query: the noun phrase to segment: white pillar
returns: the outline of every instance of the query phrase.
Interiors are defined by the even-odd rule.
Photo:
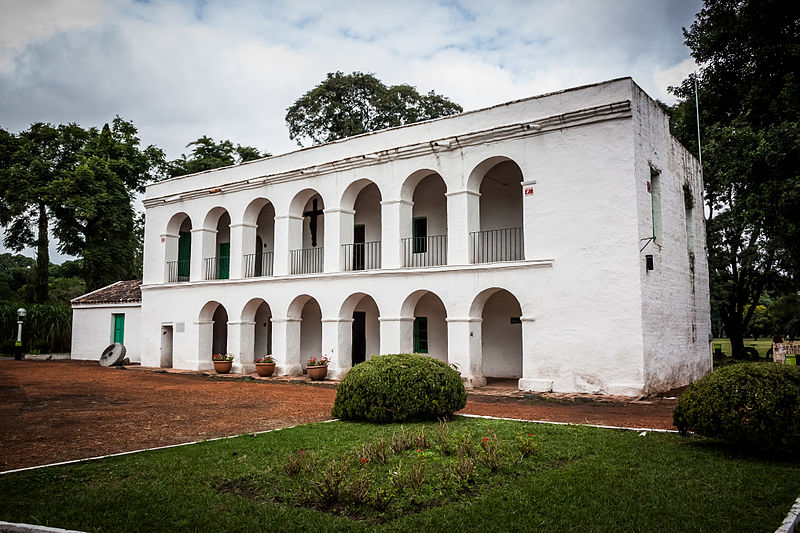
[[[205,279],[205,274],[204,270],[205,258],[216,256],[216,237],[217,231],[203,228],[191,229],[191,235],[190,281],[196,281]]]
[[[338,272],[344,270],[344,257],[342,249],[342,244],[349,244],[353,242],[353,224],[355,211],[339,208],[323,209],[325,218],[324,227],[324,272]]]
[[[302,374],[302,365],[300,359],[300,339],[301,319],[295,318],[286,318],[280,319],[272,317],[271,321],[273,325],[272,330],[272,346],[273,352],[272,356],[276,359],[276,371],[278,375],[297,375]]]
[[[380,329],[380,353],[384,354],[409,353],[413,353],[413,317],[379,317]]]
[[[553,376],[545,374],[543,370],[547,366],[542,364],[544,358],[543,354],[537,352],[535,338],[535,319],[532,317],[521,316],[522,328],[522,351],[523,355],[522,366],[522,378],[519,379],[518,386],[520,390],[526,390],[538,392],[551,392],[553,389]]]
[[[329,318],[322,318],[322,353],[329,358],[328,372],[327,376],[332,379],[340,379],[349,371],[352,366],[352,325],[353,319]]]
[[[446,193],[447,201],[447,265],[470,264],[469,232],[479,230],[480,221],[479,216],[479,202],[480,194],[469,190]]]
[[[186,368],[197,370],[208,370],[213,369],[213,363],[211,359],[213,342],[213,327],[214,323],[211,319],[210,321],[200,321],[194,322],[198,335],[197,334],[198,343],[194,355],[195,359],[190,359],[186,361]]]
[[[290,258],[289,249],[302,248],[302,217],[297,217],[289,215],[275,216],[273,271],[274,276],[288,275],[290,271]]]
[[[163,275],[160,283],[165,283],[169,282],[169,262],[176,262],[178,259],[178,245],[179,235],[165,233],[160,235],[163,257],[162,265]],[[175,270],[175,275],[177,275],[177,262],[173,267]],[[149,277],[146,272],[145,278]],[[145,268],[147,264],[145,261]]]
[[[461,374],[462,380],[467,388],[479,387],[485,385],[486,381],[482,373],[482,341],[481,332],[482,318],[447,318],[448,334],[448,363],[457,365],[458,370]]]
[[[524,259],[529,260],[534,258],[534,254],[536,250],[535,240],[538,236],[536,232],[535,219],[536,218],[535,189],[536,180],[528,180],[521,182],[523,199],[523,233]]]
[[[229,275],[230,279],[240,279],[245,277],[245,269],[244,254],[251,254],[255,253],[256,232],[256,225],[243,223],[241,224],[231,224],[230,229],[230,262]]]
[[[232,369],[234,373],[250,373],[255,372],[254,357],[254,336],[255,322],[247,321],[228,321],[228,352],[235,356]]]
[[[381,237],[382,243],[381,260],[383,269],[398,268],[402,266],[402,252],[401,245],[403,238],[408,238],[412,236],[412,218],[413,202],[402,200],[381,201]]]

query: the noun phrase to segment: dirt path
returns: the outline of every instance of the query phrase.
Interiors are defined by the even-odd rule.
[[[331,387],[263,381],[257,383],[228,379],[216,379],[194,374],[159,373],[145,369],[106,369],[93,362],[61,361],[18,361],[0,358],[0,471],[144,448],[257,431],[329,419],[336,391]],[[658,399],[646,404],[625,402],[537,401],[471,396],[463,413],[530,419],[641,427],[672,428],[671,414],[676,401]]]

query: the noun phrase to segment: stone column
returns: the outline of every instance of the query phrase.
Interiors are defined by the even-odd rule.
[[[241,373],[245,374],[255,372],[254,357],[254,332],[255,322],[249,321],[228,321],[228,352],[235,356],[232,369],[233,373]]]
[[[229,275],[230,279],[240,279],[245,277],[245,269],[244,254],[252,254],[255,252],[256,234],[256,224],[231,224],[230,229],[230,262]]]
[[[479,387],[485,385],[486,381],[482,374],[482,341],[481,332],[482,318],[447,318],[448,334],[448,363],[457,365],[458,369],[461,374],[462,380],[467,388]]]
[[[213,363],[211,359],[213,342],[213,320],[207,321],[196,321],[194,324],[197,330],[197,337],[198,341],[194,355],[195,359],[186,361],[188,368],[198,370],[208,370],[213,369]]]
[[[412,237],[412,216],[413,202],[400,200],[381,201],[381,227],[382,253],[381,260],[383,269],[398,268],[402,266],[402,239]]]
[[[163,255],[162,267],[163,275],[160,283],[165,283],[169,282],[169,262],[174,262],[178,260],[178,243],[179,235],[165,233],[160,235]],[[177,276],[177,263],[175,266],[175,273]],[[148,277],[147,272],[145,277]]]
[[[338,272],[344,270],[344,260],[342,245],[352,243],[353,241],[354,210],[350,210],[338,208],[324,209],[325,222],[324,225],[325,230],[324,237],[324,272]]]
[[[274,239],[273,274],[276,276],[287,275],[290,271],[290,255],[289,251],[291,247],[301,248],[302,243],[302,217],[297,217],[289,215],[281,215],[275,217]]]
[[[536,352],[535,343],[535,318],[523,316],[521,317],[522,327],[522,351],[523,355],[522,368],[522,376],[518,383],[519,390],[526,390],[538,392],[551,392],[553,389],[553,377],[542,374],[536,364],[536,361],[542,361],[542,355]]]
[[[322,353],[329,358],[328,377],[332,379],[340,379],[349,371],[352,366],[352,325],[353,319],[329,318],[322,318]]]
[[[297,375],[302,374],[302,365],[300,359],[300,333],[301,319],[297,318],[276,318],[272,317],[271,321],[273,325],[272,330],[272,355],[276,360],[276,369],[277,375]]]
[[[413,353],[413,317],[379,317],[380,329],[380,354],[405,353]]]
[[[447,244],[448,248],[447,257],[447,265],[470,264],[470,253],[469,232],[478,231],[480,226],[480,206],[479,199],[481,194],[467,190],[463,190],[450,193],[446,193],[447,201],[447,221],[448,231]]]
[[[205,258],[216,256],[216,230],[212,230],[201,228],[191,229],[191,235],[190,281],[197,281],[205,279],[205,274],[204,270]]]
[[[521,182],[523,198],[523,230],[524,259],[528,260],[533,259],[536,251],[535,240],[537,236],[535,220],[536,215],[535,206],[535,188],[536,180],[528,180]]]

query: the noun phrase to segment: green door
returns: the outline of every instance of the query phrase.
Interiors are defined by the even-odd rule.
[[[219,264],[218,279],[229,279],[230,248],[230,243],[219,243]]]
[[[114,314],[113,317],[113,342],[123,344],[124,342],[124,324],[125,314]]]
[[[178,251],[178,281],[188,281],[190,273],[191,239],[191,232],[179,232]]]

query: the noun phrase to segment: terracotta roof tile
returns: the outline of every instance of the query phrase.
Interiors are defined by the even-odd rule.
[[[126,303],[141,302],[141,280],[129,280],[127,281],[119,281],[71,300],[71,304],[92,304],[115,303]]]

